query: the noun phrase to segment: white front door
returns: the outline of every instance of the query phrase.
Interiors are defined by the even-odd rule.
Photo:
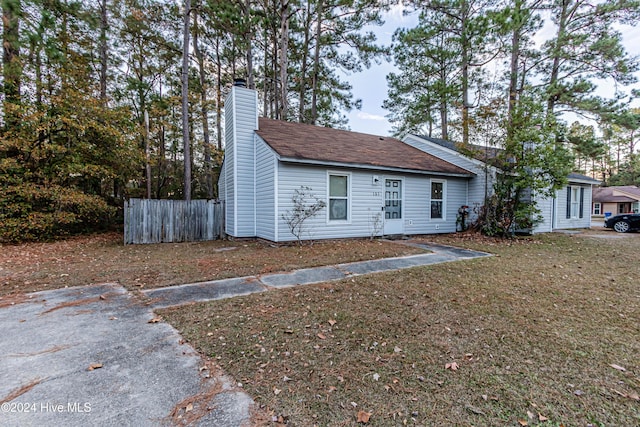
[[[403,206],[403,197],[402,180],[398,179],[385,179],[384,204],[384,235],[404,234]]]

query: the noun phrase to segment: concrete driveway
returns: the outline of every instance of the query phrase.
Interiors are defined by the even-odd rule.
[[[0,426],[85,426],[89,425],[138,426],[194,424],[224,426],[238,426],[248,422],[252,400],[198,355],[189,345],[185,344],[175,329],[161,321],[156,322],[152,309],[140,304],[118,285],[106,284],[36,293],[11,301],[0,298]]]

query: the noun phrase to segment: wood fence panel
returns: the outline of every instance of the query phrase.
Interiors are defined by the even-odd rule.
[[[195,241],[212,240],[219,238],[224,227],[224,211],[222,202],[211,200],[193,200],[189,201],[175,200],[131,199],[125,202],[124,223],[124,234],[125,244]]]

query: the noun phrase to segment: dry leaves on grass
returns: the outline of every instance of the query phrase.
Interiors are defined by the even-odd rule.
[[[448,363],[445,365],[445,369],[450,369],[448,370],[456,371],[459,369],[459,365],[455,362],[450,362],[452,363]]]
[[[179,284],[246,276],[333,264],[424,253],[422,249],[390,242],[352,239],[319,242],[311,246],[272,245],[261,241],[231,242],[220,240],[207,242],[139,245],[122,245],[122,233],[106,233],[97,235],[79,237],[52,243],[33,243],[1,246],[0,255],[0,296],[5,295],[97,283],[118,282],[130,290],[161,287]]]
[[[371,417],[372,413],[361,410],[357,412],[357,423],[365,424],[368,423]]]

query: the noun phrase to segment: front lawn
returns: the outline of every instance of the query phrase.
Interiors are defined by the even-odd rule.
[[[181,331],[182,335],[203,354],[214,359],[279,422],[297,426],[345,426],[368,420],[368,425],[553,426],[640,426],[640,234],[611,239],[553,234],[507,242],[456,236],[433,237],[435,241],[493,252],[495,257],[415,268],[409,270],[357,277],[338,282],[281,290],[161,311],[162,316]]]
[[[49,243],[30,243],[15,245],[0,245],[0,296],[65,287],[110,282],[120,283],[129,290],[144,289],[180,284],[285,271],[309,267],[421,253],[426,252],[420,249],[383,241],[365,239],[325,241],[299,247],[294,244],[277,246],[267,242],[254,240],[240,241],[215,241],[191,243],[171,243],[123,246],[121,233],[106,233]]]

